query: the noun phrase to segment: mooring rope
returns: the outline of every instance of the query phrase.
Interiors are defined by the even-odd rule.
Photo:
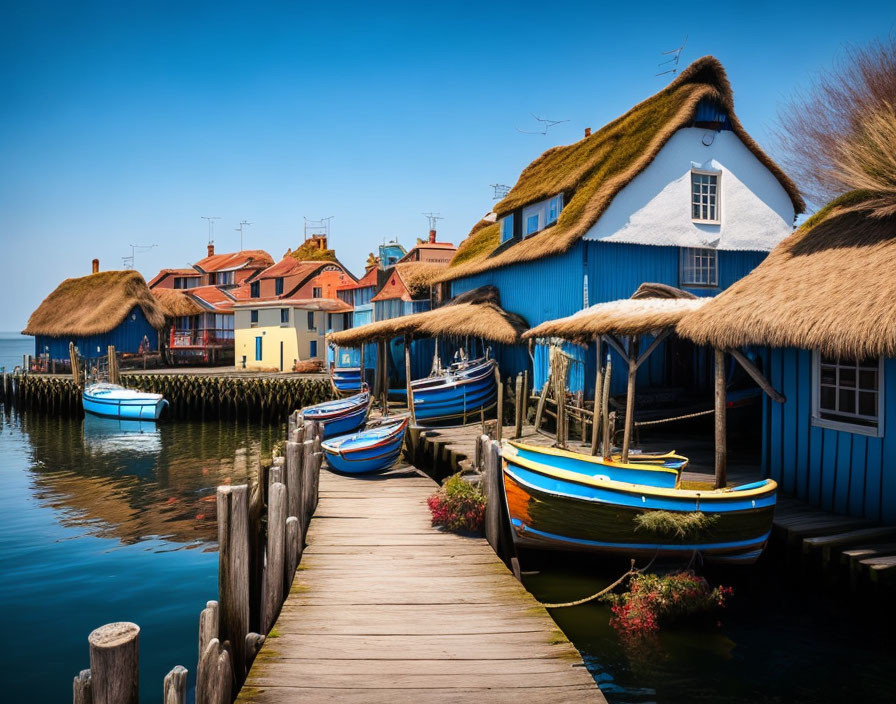
[[[635,568],[635,560],[632,558],[629,570],[611,584],[598,592],[582,599],[568,602],[558,603],[539,602],[544,607],[550,609],[572,607],[584,604],[599,598],[603,596],[611,591],[629,577],[640,573],[648,569],[656,559],[656,554],[648,564],[641,568]]]
[[[711,409],[673,417],[649,421],[634,422],[636,423],[632,424],[636,427],[649,426],[669,422],[688,419],[715,413],[715,409]]]

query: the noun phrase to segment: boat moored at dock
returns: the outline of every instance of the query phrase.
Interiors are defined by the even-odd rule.
[[[168,404],[161,394],[145,392],[125,388],[116,384],[102,382],[88,385],[83,391],[82,400],[85,411],[96,415],[133,420],[157,420]]]
[[[354,474],[368,473],[384,471],[392,466],[400,455],[404,437],[408,422],[408,417],[402,417],[365,430],[324,441],[321,446],[330,467],[338,472]]]
[[[343,399],[338,399],[307,407],[302,410],[303,419],[320,422],[323,426],[323,438],[329,438],[350,433],[363,426],[367,418],[370,404],[370,395],[366,391]]]

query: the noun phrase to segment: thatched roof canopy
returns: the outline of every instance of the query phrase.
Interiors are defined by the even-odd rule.
[[[204,308],[192,298],[181,290],[173,289],[157,289],[152,290],[153,295],[157,298],[160,306],[166,317],[170,319],[187,316],[197,315],[206,312]]]
[[[328,341],[338,346],[355,347],[365,343],[387,340],[406,335],[416,338],[439,337],[474,337],[505,344],[517,344],[528,325],[522,317],[505,311],[500,307],[496,288],[488,286],[460,295],[442,307],[429,311],[376,322],[328,335]]]
[[[640,335],[672,328],[686,316],[703,307],[712,298],[698,298],[684,291],[660,284],[643,284],[631,298],[597,304],[567,317],[544,322],[523,334],[524,339],[559,337],[578,344],[587,345],[600,335],[609,334],[625,336]]]
[[[712,303],[681,322],[677,329],[679,334],[696,342],[724,348],[736,348],[750,344],[820,350],[825,354],[850,358],[896,357],[896,216],[872,217],[863,207],[870,194],[855,192],[838,198],[811,218],[773,250],[766,260],[748,275],[717,296]]]
[[[78,278],[66,279],[47,297],[30,317],[23,334],[34,335],[61,336],[69,335],[82,336],[102,334],[110,331],[122,323],[133,308],[139,305],[152,327],[162,329],[165,323],[165,316],[162,308],[141,275],[134,270],[101,272]]]
[[[696,61],[678,75],[668,86],[591,135],[573,144],[549,149],[525,169],[509,194],[493,208],[499,218],[521,207],[564,193],[567,201],[556,224],[532,236],[501,244],[498,222],[480,221],[460,246],[442,280],[449,280],[512,264],[534,260],[566,252],[595,224],[617,194],[652,162],[661,149],[679,129],[693,125],[700,101],[708,100],[724,110],[730,121],[732,130],[746,146],[775,176],[790,197],[798,214],[806,208],[796,186],[747,133],[734,112],[732,90],[723,67],[715,57],[707,56]]]

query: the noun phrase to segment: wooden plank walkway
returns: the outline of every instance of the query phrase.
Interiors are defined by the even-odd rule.
[[[426,499],[437,487],[433,481],[403,463],[385,475],[355,478],[321,472],[319,506],[310,524],[306,548],[289,597],[274,628],[254,664],[237,702],[442,702],[606,702],[578,654],[547,613],[515,579],[483,539],[462,537],[432,529]]]

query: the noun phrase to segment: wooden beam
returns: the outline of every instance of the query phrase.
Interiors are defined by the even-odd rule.
[[[635,336],[630,336],[629,341],[629,353],[627,357],[628,363],[628,382],[627,386],[625,422],[621,460],[624,464],[628,461],[633,425],[633,418],[635,387],[637,368],[635,361],[638,355],[638,338]]]
[[[365,378],[365,343],[362,342],[360,346],[360,359],[359,368],[360,386],[359,391],[363,392],[364,388]]]
[[[628,359],[629,356],[622,343],[614,335],[608,334],[604,334],[603,337],[606,342],[614,349],[618,352],[617,353],[625,359]]]
[[[599,337],[595,338],[596,350],[596,365],[595,380],[594,403],[594,409],[592,420],[591,455],[596,457],[598,448],[601,423],[600,424],[602,401],[602,371],[601,367],[602,355],[602,345]]]
[[[775,401],[779,403],[786,403],[786,397],[782,394],[773,388],[771,384],[758,368],[739,350],[735,349],[726,350],[731,354],[767,395],[768,395]]]
[[[644,361],[654,352],[661,342],[662,342],[671,334],[672,330],[671,328],[667,328],[659,333],[657,336],[644,352],[640,355],[635,363],[635,369],[639,368]]]
[[[404,335],[404,352],[405,362],[406,384],[407,405],[410,415],[410,421],[411,425],[416,425],[411,374],[410,346],[411,340],[409,335]]]
[[[603,425],[602,455],[604,459],[610,459],[611,455],[612,443],[610,425],[609,402],[609,394],[611,383],[611,378],[612,366],[611,357],[608,353],[606,361],[601,402],[601,414]]]
[[[714,395],[715,411],[715,489],[726,487],[727,461],[726,408],[727,404],[725,382],[725,355],[723,350],[715,349],[715,391]]]

